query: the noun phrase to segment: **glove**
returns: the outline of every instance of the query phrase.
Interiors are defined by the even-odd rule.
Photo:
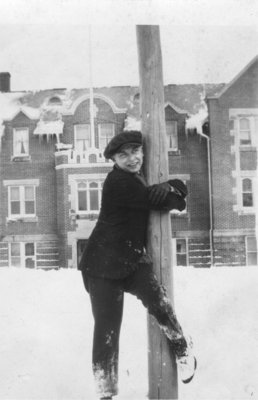
[[[186,186],[181,180],[177,179],[172,179],[174,180],[170,180],[169,183],[174,189],[180,193],[183,198],[185,198],[187,196],[188,192],[188,190]]]
[[[165,183],[156,184],[152,185],[149,189],[149,199],[152,204],[156,206],[162,203],[165,199],[168,194],[171,190],[170,184],[167,182],[163,182]]]

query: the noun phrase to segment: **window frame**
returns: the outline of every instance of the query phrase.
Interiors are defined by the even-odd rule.
[[[247,173],[243,173],[243,170],[242,173],[240,177],[239,178],[238,201],[240,213],[241,212],[245,214],[251,214],[255,213],[256,196],[255,189],[255,179],[256,179],[254,170],[251,175],[250,171],[244,171]],[[244,206],[243,201],[243,194],[246,192],[243,192],[243,181],[246,179],[250,179],[252,183],[252,201],[253,205],[251,206]]]
[[[9,185],[8,188],[8,216],[10,219],[14,219],[27,218],[36,217],[36,186],[34,185]],[[14,187],[19,189],[19,200],[17,200],[17,202],[19,201],[20,207],[20,211],[21,212],[12,214],[12,210],[11,203],[12,203],[11,196],[11,191]],[[33,188],[33,200],[29,200],[34,202],[34,212],[32,213],[26,213],[26,196],[25,198],[26,192],[26,187]]]
[[[252,113],[251,110],[245,113],[245,110],[237,110],[231,109],[229,119],[229,129],[232,135],[235,134],[236,136],[236,143],[239,149],[247,149],[251,148],[256,147],[258,142],[257,135],[256,131],[258,130],[258,116],[257,111]],[[250,139],[250,143],[241,143],[241,132],[249,132]],[[248,120],[249,124],[249,129],[240,129],[241,120],[245,120],[244,119]]]
[[[92,144],[91,130],[91,126],[90,123],[84,123],[82,124],[78,124],[74,125],[74,149],[79,152],[84,152],[91,148]],[[77,131],[79,127],[83,127],[81,126],[86,126],[88,127],[89,139],[79,139],[77,138],[78,134],[78,131]],[[85,150],[80,150],[77,146],[78,141],[82,141],[84,140],[89,142],[89,145],[85,144]]]
[[[115,124],[112,122],[101,122],[103,123],[98,123],[98,147],[100,150],[104,150],[109,142],[115,135]],[[112,127],[112,137],[107,141],[106,139],[106,142],[104,146],[102,148],[100,144],[101,140],[101,126],[103,125],[111,125]]]
[[[188,242],[188,238],[184,237],[185,238],[181,238],[177,237],[175,243],[176,255],[176,265],[179,266],[184,267],[188,267],[189,265],[189,253]],[[177,249],[177,245],[179,240],[184,240],[185,242],[185,253],[178,253]],[[186,265],[182,265],[178,263],[178,255],[182,254],[185,255],[186,259]]]
[[[258,255],[257,243],[257,239],[256,239],[255,235],[249,235],[251,236],[246,236],[245,238],[245,242],[246,258],[246,266],[248,266],[257,265]],[[248,238],[254,238],[254,239],[256,243],[256,251],[249,251],[248,248]],[[254,264],[250,263],[249,265],[248,260],[248,255],[251,254],[249,253],[256,254],[256,263]]]
[[[7,204],[8,214],[6,218],[7,222],[10,221],[22,219],[26,222],[26,220],[30,221],[37,221],[37,194],[36,189],[39,185],[39,179],[19,179],[15,180],[3,180],[3,186],[7,188]],[[24,202],[20,208],[19,214],[11,214],[11,187],[19,187],[19,203]],[[34,213],[25,213],[25,196],[24,198],[25,191],[25,187],[33,187],[33,195],[34,209]],[[20,189],[21,187],[24,189]]]
[[[80,215],[99,214],[101,205],[102,194],[103,184],[104,180],[100,179],[80,179],[76,181],[76,206],[75,208],[76,214]],[[90,194],[92,191],[97,192],[98,196],[98,209],[96,210],[90,208],[91,202]],[[86,209],[84,210],[80,210],[79,207],[79,192],[85,192],[86,194]],[[79,186],[80,183],[84,183],[87,187],[84,189],[80,189]],[[89,186],[93,183],[97,184],[97,185],[96,189]]]
[[[9,267],[18,268],[31,268],[36,269],[37,267],[36,248],[36,243],[33,241],[28,241],[24,242],[9,242],[8,249],[9,261]],[[12,256],[12,245],[16,245],[18,244],[19,246],[19,256]],[[26,245],[29,244],[33,244],[33,250],[34,254],[32,255],[26,255]],[[26,260],[30,258],[32,258],[34,262],[34,267],[26,267]],[[12,262],[12,258],[14,258],[15,257],[19,257],[20,261],[20,265],[13,265]]]
[[[238,120],[238,131],[239,141],[239,145],[242,149],[244,147],[248,147],[252,146],[253,142],[252,137],[252,123],[251,118],[250,118],[247,116],[240,116]],[[248,133],[249,139],[249,143],[241,143],[241,140],[243,140],[241,137],[241,133],[245,133],[244,132]],[[244,121],[242,120],[247,120],[249,125],[249,129],[241,129],[241,121]]]
[[[255,170],[251,171],[250,170],[248,171],[241,171],[241,172],[240,176],[236,176],[236,180],[237,182],[236,187],[233,192],[236,196],[236,199],[237,203],[233,206],[233,210],[238,213],[246,215],[247,214],[254,214],[255,212],[256,196],[257,196],[256,191],[256,172]],[[243,180],[246,179],[250,179],[252,183],[252,197],[253,205],[251,206],[244,206],[243,203]]]
[[[177,151],[179,150],[178,143],[178,121],[176,120],[167,120],[165,121],[166,127],[167,145],[168,151]],[[175,137],[172,133],[172,136],[169,132],[168,134],[168,125],[172,123],[176,124],[175,125]],[[176,146],[172,147],[171,148],[169,144],[170,140],[170,137],[172,137],[172,142],[174,141],[176,142]]]
[[[20,158],[28,157],[29,155],[29,128],[27,127],[17,127],[13,128],[13,157],[11,158],[22,157]],[[20,153],[16,153],[16,145],[17,140],[16,136],[19,131],[23,131],[26,132],[27,151],[28,152],[23,153],[19,152]]]
[[[250,177],[241,177],[241,207],[244,209],[250,209],[254,207],[254,200],[253,179]],[[244,205],[244,195],[247,194],[251,194],[252,198],[252,205],[250,206]],[[245,180],[249,180],[251,183],[251,187],[250,191],[244,191],[244,182]]]

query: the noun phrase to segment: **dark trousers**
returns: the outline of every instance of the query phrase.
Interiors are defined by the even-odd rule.
[[[149,313],[155,317],[161,328],[165,333],[174,352],[178,355],[184,354],[187,346],[181,327],[178,322],[171,304],[166,295],[165,290],[158,282],[154,274],[150,265],[140,264],[137,270],[124,279],[118,280],[105,279],[85,276],[83,273],[84,285],[90,296],[95,324],[94,329],[93,352],[93,370],[97,387],[97,392],[102,396],[113,395],[117,394],[118,372],[119,338],[123,312],[124,291],[130,293],[138,297],[147,309]]]

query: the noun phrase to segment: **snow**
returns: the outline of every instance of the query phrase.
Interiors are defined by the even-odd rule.
[[[197,113],[190,116],[189,119],[186,119],[186,128],[189,129],[196,129],[198,133],[202,133],[202,126],[208,116],[208,114],[207,107],[205,108],[199,108],[201,109]]]
[[[125,126],[124,130],[127,131],[135,130],[137,131],[141,131],[141,120],[137,119],[136,118],[132,116],[128,116],[125,121]]]
[[[4,129],[3,120],[9,118],[16,113],[19,108],[19,98],[23,95],[20,93],[1,93],[0,91],[0,149],[1,147],[1,139],[4,132]]]
[[[9,400],[31,399],[62,400],[96,399],[91,369],[91,353],[93,320],[88,295],[83,288],[80,272],[74,269],[51,271],[0,268],[0,275],[0,399]],[[174,272],[175,288],[175,304],[178,317],[186,332],[191,334],[195,344],[195,350],[198,360],[198,368],[195,379],[188,385],[179,384],[179,398],[186,400],[241,400],[258,398],[258,317],[257,287],[258,283],[258,267],[223,267],[207,269],[200,269],[177,267]],[[132,296],[126,295],[120,346],[120,392],[116,399],[121,400],[142,400],[147,398],[148,387],[147,376],[147,345],[146,312],[140,302]]]
[[[41,135],[45,134],[50,135],[56,134],[58,136],[62,134],[63,134],[63,129],[64,123],[62,120],[48,121],[39,120],[36,127],[34,131],[34,135]]]
[[[186,128],[190,130],[192,129],[196,129],[197,133],[202,134],[202,127],[205,121],[208,117],[208,109],[207,104],[205,100],[206,96],[205,86],[204,84],[203,92],[200,93],[200,107],[197,113],[195,114],[190,115],[190,116],[186,121]]]
[[[23,92],[4,93],[0,92],[0,151],[1,149],[1,139],[4,133],[5,125],[4,127],[3,121],[13,119],[20,111],[24,113],[31,119],[38,119],[40,114],[39,109],[34,108],[27,105],[22,105],[20,101],[24,94]]]

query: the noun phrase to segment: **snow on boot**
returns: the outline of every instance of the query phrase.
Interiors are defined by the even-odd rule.
[[[181,357],[178,357],[176,361],[177,363],[179,375],[183,383],[189,383],[192,379],[194,377],[195,371],[197,367],[197,362],[196,358],[191,354],[186,355]]]
[[[196,358],[193,354],[193,343],[191,337],[186,338],[187,344],[187,348],[183,355],[178,355],[176,358],[178,369],[179,376],[183,383],[188,383],[193,379],[197,366],[197,362]]]

